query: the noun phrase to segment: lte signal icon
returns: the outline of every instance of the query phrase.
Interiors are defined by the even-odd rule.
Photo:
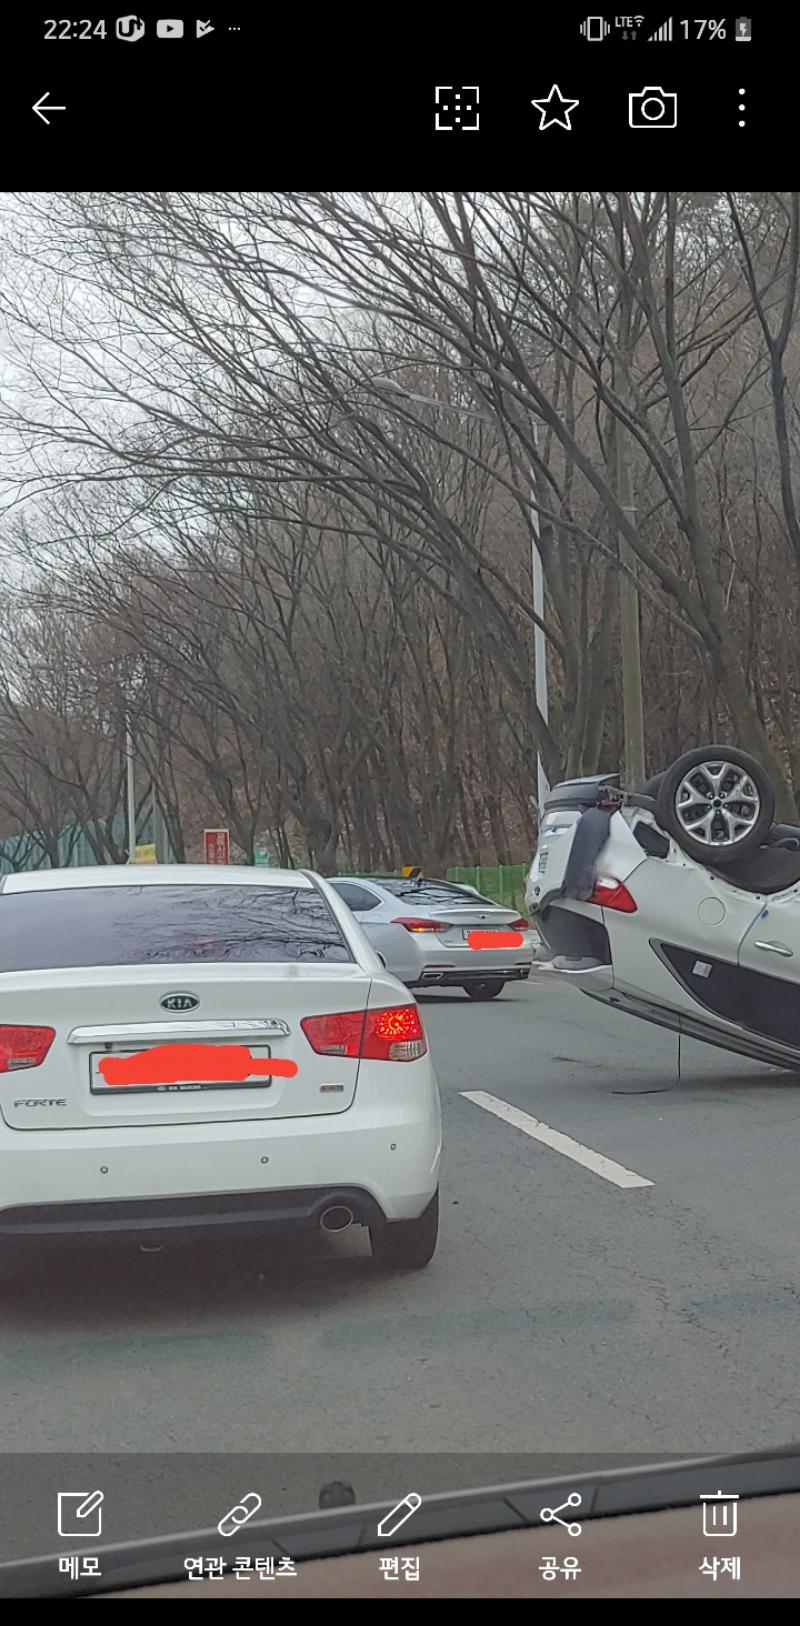
[[[718,1493],[701,1496],[703,1511],[703,1533],[707,1538],[724,1537],[734,1537],[737,1533],[738,1494]]]
[[[610,25],[605,18],[598,16],[589,16],[580,23],[580,32],[588,41],[598,42],[603,40],[611,31]]]

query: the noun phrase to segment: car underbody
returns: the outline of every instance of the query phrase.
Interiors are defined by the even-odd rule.
[[[782,1068],[800,1071],[800,827],[772,823],[769,785],[758,764],[732,748],[709,747],[689,753],[635,794],[625,795],[608,775],[557,785],[547,801],[537,853],[528,881],[527,902],[551,957],[546,968],[601,1003],[682,1035]]]

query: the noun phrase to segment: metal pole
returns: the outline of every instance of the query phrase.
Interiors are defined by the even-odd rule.
[[[134,770],[134,747],[130,716],[130,712],[126,710],[125,717],[126,786],[127,813],[128,863],[135,863],[136,831],[136,812]]]
[[[542,621],[544,616],[544,591],[542,558],[540,548],[540,518],[536,501],[536,471],[531,467],[530,476],[530,491],[533,613]],[[536,705],[546,723],[549,719],[548,702],[547,661],[546,637],[540,625],[534,624],[534,688]],[[537,752],[537,790],[538,808],[540,818],[550,788],[541,757]],[[534,425],[534,445],[539,449]]]
[[[645,782],[645,756],[640,634],[640,600],[637,577],[638,557],[620,530],[618,535],[621,680],[622,684],[625,788],[630,791],[640,789]],[[617,414],[614,423],[614,466],[617,500],[631,527],[635,527],[636,509],[633,501],[628,452],[628,430],[622,416]],[[634,351],[632,310],[633,284],[627,277],[622,283],[617,342],[626,364],[615,370],[615,386],[626,404],[630,393],[629,370]],[[625,235],[620,216],[617,226],[620,263],[626,260]]]
[[[628,790],[640,789],[646,780],[640,633],[640,601],[636,579],[637,557],[621,533],[618,539],[618,551],[621,566],[619,592],[625,774],[625,785]],[[621,433],[618,442],[618,488],[620,505],[630,520],[635,523],[636,509],[631,503],[630,481]]]

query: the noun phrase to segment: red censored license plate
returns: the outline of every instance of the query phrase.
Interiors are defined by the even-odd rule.
[[[221,1042],[198,1045],[176,1044],[96,1052],[90,1054],[90,1088],[92,1093],[102,1095],[244,1089],[270,1089],[276,1074],[282,1077],[291,1076],[288,1070],[294,1063],[272,1063],[273,1071],[266,1071],[266,1064],[271,1062],[271,1047],[267,1045],[237,1045]]]

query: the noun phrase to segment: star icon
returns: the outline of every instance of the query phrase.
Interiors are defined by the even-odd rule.
[[[541,112],[539,130],[544,131],[551,125],[558,125],[571,132],[570,114],[579,104],[579,100],[565,98],[557,85],[553,85],[548,96],[540,99],[533,99],[531,104]]]

